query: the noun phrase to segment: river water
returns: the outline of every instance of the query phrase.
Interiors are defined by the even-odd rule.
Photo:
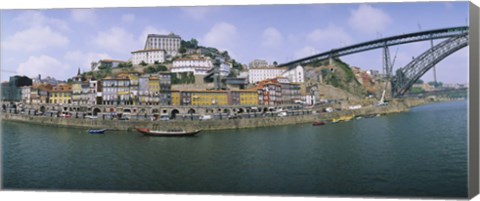
[[[467,101],[428,104],[414,108],[409,112],[316,127],[306,124],[250,129],[214,131],[205,131],[195,137],[179,138],[145,137],[136,132],[108,131],[103,135],[90,135],[83,129],[61,128],[2,121],[2,165],[3,189],[90,191],[178,192],[236,194],[336,195],[351,196],[362,196],[467,197]]]

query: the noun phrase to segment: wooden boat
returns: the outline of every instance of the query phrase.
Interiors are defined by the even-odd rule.
[[[327,124],[326,123],[322,121],[317,121],[319,122],[313,122],[312,125],[315,126],[319,126]]]
[[[193,136],[199,133],[201,130],[188,131],[182,130],[167,130],[163,131],[157,130],[151,130],[147,128],[136,128],[136,130],[146,136]]]
[[[87,131],[91,134],[102,134],[107,130],[105,129],[90,129]]]

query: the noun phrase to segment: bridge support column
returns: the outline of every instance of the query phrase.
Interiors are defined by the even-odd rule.
[[[391,78],[392,74],[392,69],[390,56],[390,52],[388,46],[384,46],[383,49],[383,71],[386,76],[387,80],[389,80]]]

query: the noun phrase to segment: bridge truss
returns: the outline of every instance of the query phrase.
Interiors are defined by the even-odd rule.
[[[449,38],[460,35],[468,34],[468,26],[463,26],[459,27],[455,27],[425,31],[418,32],[389,37],[370,41],[357,44],[337,49],[333,49],[329,51],[322,53],[317,54],[278,65],[278,66],[295,67],[296,65],[300,65],[310,63],[314,61],[321,61],[326,60],[332,58],[344,56],[379,48],[386,48],[392,46],[422,41],[437,39]]]
[[[450,38],[440,43],[426,51],[412,61],[404,67],[397,70],[395,75],[391,81],[392,85],[392,96],[396,97],[405,94],[412,85],[430,69],[436,65],[439,62],[448,56],[457,51],[468,45],[468,34],[464,33]]]

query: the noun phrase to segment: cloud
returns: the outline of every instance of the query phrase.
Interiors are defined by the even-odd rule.
[[[67,52],[64,56],[65,61],[67,62],[76,68],[80,68],[84,71],[88,70],[89,72],[91,66],[91,62],[96,61],[103,59],[109,59],[113,58],[106,53],[85,52],[79,51],[69,51],[71,52]]]
[[[45,55],[39,56],[30,56],[26,62],[20,63],[17,70],[18,74],[27,76],[32,77],[36,77],[40,73],[42,77],[49,76],[54,77],[57,79],[65,79],[72,76],[66,72],[69,70],[69,67],[56,59],[52,57]]]
[[[59,33],[55,32],[48,26],[37,26],[21,31],[17,32],[13,35],[9,37],[4,41],[2,41],[2,47],[10,50],[19,51],[35,51],[44,50],[50,48],[58,48],[67,46],[69,43],[69,39],[63,35]]]
[[[300,49],[295,52],[295,58],[301,58],[313,55],[314,54],[319,53],[319,50],[310,46],[306,46]]]
[[[352,39],[342,28],[332,25],[322,29],[316,29],[311,32],[307,35],[307,40],[312,41],[316,43],[321,44],[328,49],[329,49],[340,46],[344,46],[352,43]]]
[[[131,33],[126,31],[122,28],[114,27],[106,31],[99,32],[93,40],[93,43],[97,45],[99,48],[110,51],[120,53],[124,53],[132,51],[138,49],[138,42],[134,38],[134,37]]]
[[[207,16],[219,8],[211,7],[184,7],[182,8],[181,9],[182,13],[189,18],[199,21],[206,19],[209,17]]]
[[[30,28],[32,27],[43,26],[48,26],[52,27],[61,31],[66,31],[70,30],[70,29],[67,23],[63,20],[58,19],[54,18],[50,18],[44,15],[42,12],[38,11],[25,11],[15,18],[14,17],[14,21],[19,23],[25,25]]]
[[[162,29],[159,29],[152,26],[148,26],[144,28],[144,29],[138,38],[138,44],[139,42],[140,46],[144,46],[146,39],[149,33],[150,34],[169,34],[170,32],[166,30]]]
[[[122,15],[122,21],[125,23],[130,23],[135,21],[135,15],[133,14],[124,14],[126,15]]]
[[[237,28],[233,25],[228,23],[222,22],[214,25],[210,30],[203,38],[203,43],[207,46],[209,46],[224,50],[231,48],[235,45],[235,40],[237,37]]]
[[[283,37],[281,33],[276,29],[273,27],[269,27],[263,31],[262,40],[262,44],[260,44],[264,47],[276,47],[280,46],[283,42]]]
[[[91,23],[95,22],[96,18],[97,18],[94,10],[92,9],[75,9],[71,10],[71,18],[76,21],[78,22],[87,23]]]
[[[373,7],[369,5],[361,4],[356,10],[352,10],[350,17],[348,20],[349,25],[355,30],[365,34],[375,34],[376,32],[380,32],[385,31],[387,27],[392,21],[389,15],[382,10]]]

